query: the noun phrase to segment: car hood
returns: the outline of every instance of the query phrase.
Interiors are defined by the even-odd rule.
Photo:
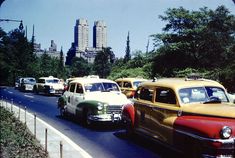
[[[52,83],[51,84],[47,84],[47,85],[51,86],[55,89],[64,89],[64,86],[62,84],[58,84]]]
[[[103,103],[106,103],[110,105],[122,105],[130,103],[130,102],[125,95],[120,92],[90,92],[85,95],[85,100],[92,100],[99,101]]]
[[[215,103],[211,104],[192,104],[184,105],[181,109],[183,113],[183,115],[187,113],[190,114],[202,115],[211,116],[224,117],[231,118],[235,118],[235,106],[231,104],[223,103]]]

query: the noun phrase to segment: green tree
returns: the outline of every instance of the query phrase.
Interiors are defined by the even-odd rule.
[[[186,69],[188,67],[196,69],[202,69],[211,70],[222,67],[227,64],[229,60],[228,55],[231,54],[228,49],[234,42],[235,20],[234,16],[230,14],[228,10],[224,6],[220,6],[214,11],[206,8],[202,8],[198,11],[189,11],[181,7],[177,9],[175,8],[169,9],[165,12],[166,16],[159,16],[162,20],[168,22],[163,29],[164,33],[158,34],[153,35],[156,48],[158,47],[155,57],[153,61],[153,74],[159,74],[162,76],[173,76],[175,71],[180,70]]]
[[[147,59],[145,55],[146,54],[144,54],[140,51],[136,51],[133,56],[134,56],[133,59],[129,60],[128,64],[127,62],[127,67],[130,68],[135,68],[142,67],[147,63]]]
[[[124,58],[124,63],[127,63],[131,58],[130,44],[130,42],[129,31],[128,34],[126,44],[126,50]]]
[[[65,78],[66,76],[66,70],[64,66],[64,56],[62,48],[61,48],[59,61],[58,66],[58,71],[57,69],[58,75],[58,77],[61,78]]]
[[[93,65],[94,71],[94,72],[102,78],[105,78],[110,74],[112,66],[115,60],[115,56],[113,52],[112,52],[110,47],[106,48],[103,48],[102,51],[99,51],[96,56],[94,62],[94,67]]]
[[[35,58],[34,54],[33,54],[31,46],[24,35],[24,32],[23,32],[18,29],[14,30],[7,34],[1,29],[1,44],[0,51],[1,65],[2,65],[0,69],[1,69],[2,75],[5,77],[1,77],[1,83],[9,84],[13,84],[16,77],[19,76],[24,76],[32,74],[32,71],[31,66]]]
[[[81,77],[89,75],[91,72],[91,66],[86,60],[82,58],[74,57],[72,60],[71,70],[71,74],[72,76]]]

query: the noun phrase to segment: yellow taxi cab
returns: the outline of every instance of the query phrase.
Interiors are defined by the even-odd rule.
[[[145,82],[143,81],[147,81],[146,79],[136,78],[118,78],[120,79],[116,79],[115,82],[117,82],[119,86],[121,89],[122,93],[123,93],[129,98],[133,98],[134,95],[136,90],[140,83]]]
[[[170,78],[166,79],[161,79],[154,81],[143,82],[138,88],[133,99],[133,104],[124,105],[122,113],[122,119],[125,124],[127,134],[129,135],[135,133],[142,135],[162,143],[176,150],[196,158],[197,157],[226,157],[235,158],[235,106],[230,101],[227,93],[224,87],[218,82],[201,78],[189,79],[190,78],[183,79]]]

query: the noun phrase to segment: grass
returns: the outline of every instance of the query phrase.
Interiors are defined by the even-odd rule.
[[[21,122],[10,112],[6,110],[2,107],[0,107],[0,157],[3,158],[48,158],[48,153],[44,151],[43,147],[40,145],[39,141],[35,139],[33,135],[28,129],[26,125]]]

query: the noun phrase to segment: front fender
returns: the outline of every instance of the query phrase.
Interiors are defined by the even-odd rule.
[[[82,115],[85,111],[89,110],[88,109],[92,111],[93,114],[97,114],[98,108],[97,110],[98,104],[99,102],[100,104],[100,102],[92,100],[87,100],[83,102],[79,102],[81,103],[77,104],[76,109],[76,114],[78,115]]]
[[[126,119],[130,119],[133,127],[134,127],[135,121],[135,109],[133,105],[134,104],[126,104],[128,105],[124,105],[122,112],[122,118],[124,122]]]
[[[220,133],[221,129],[225,126],[229,126],[233,131],[233,136],[235,136],[235,119],[225,118],[212,117],[200,116],[180,116],[182,117],[178,117],[174,123],[174,129],[179,131],[183,131],[186,133],[188,133],[200,136],[201,137],[203,137],[215,139],[220,139],[221,137]]]

